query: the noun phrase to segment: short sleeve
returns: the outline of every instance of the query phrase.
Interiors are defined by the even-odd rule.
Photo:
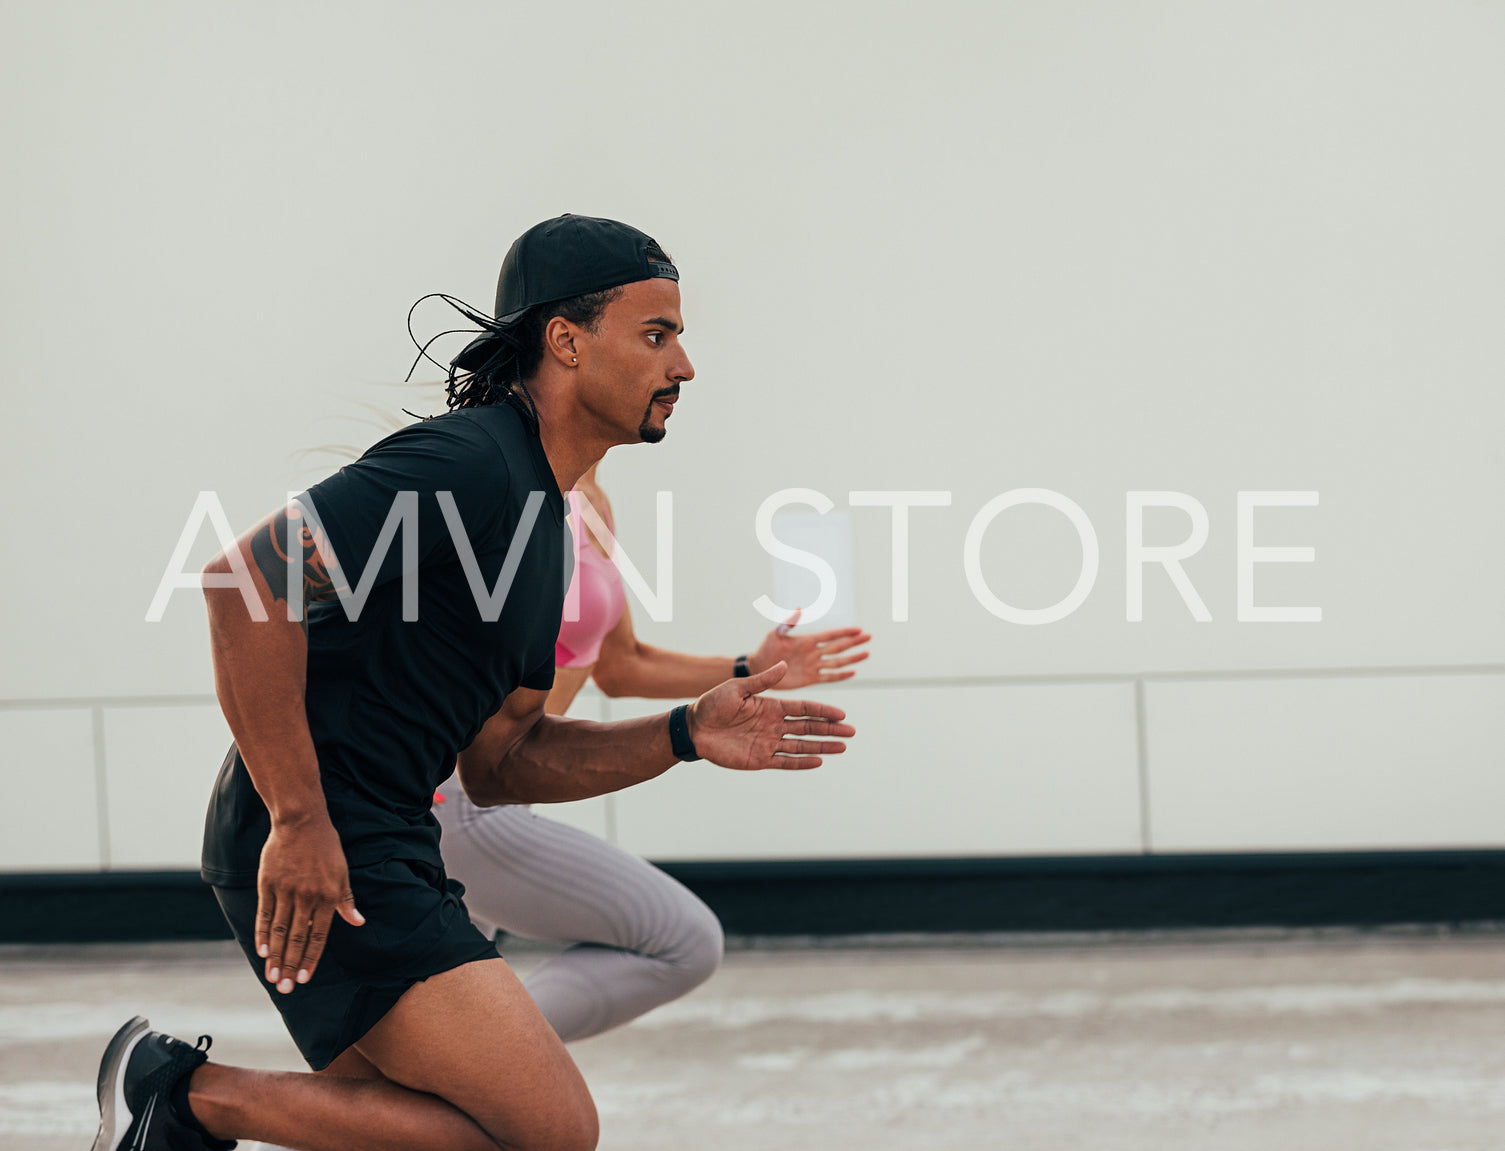
[[[547,691],[552,689],[555,676],[555,661],[552,653],[550,658],[536,667],[525,676],[519,686],[528,690]]]
[[[489,436],[469,423],[440,418],[407,427],[374,445],[358,460],[298,496],[298,501],[310,510],[333,550],[348,584],[353,588],[363,582],[372,563],[378,564],[374,584],[378,586],[400,577],[411,562],[417,568],[455,556],[452,518],[457,517],[476,552],[498,531],[497,519],[510,483],[506,460]]]

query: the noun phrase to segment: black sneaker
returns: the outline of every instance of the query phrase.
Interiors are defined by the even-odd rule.
[[[228,1151],[236,1146],[234,1141],[209,1140],[200,1130],[182,1121],[172,1105],[171,1094],[180,1080],[207,1060],[210,1037],[201,1035],[198,1046],[191,1046],[171,1036],[149,1030],[147,1019],[137,1016],[120,1028],[109,1043],[102,1059],[97,1081],[97,1096],[101,1115],[99,1131],[91,1151]]]

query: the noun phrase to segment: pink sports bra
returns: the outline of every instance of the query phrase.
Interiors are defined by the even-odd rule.
[[[556,643],[555,662],[558,667],[583,667],[596,663],[604,637],[619,621],[625,606],[625,594],[616,564],[593,545],[581,516],[578,491],[569,492],[572,534],[574,538],[575,564]]]

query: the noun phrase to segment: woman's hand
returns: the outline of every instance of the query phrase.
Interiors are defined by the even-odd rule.
[[[791,634],[803,610],[797,608],[784,623],[768,633],[754,654],[749,657],[749,669],[755,675],[782,661],[787,664],[788,670],[779,685],[780,689],[794,689],[812,685],[838,682],[852,677],[857,672],[850,666],[868,658],[871,652],[850,650],[871,640],[871,635],[858,627],[841,628],[797,636]]]

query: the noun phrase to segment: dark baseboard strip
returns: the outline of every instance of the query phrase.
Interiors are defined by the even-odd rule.
[[[1457,924],[1505,919],[1505,851],[1448,852],[1281,853],[1229,855],[835,861],[730,864],[688,863],[663,865],[716,910],[728,933],[740,935],[1160,930],[1181,928],[1363,926],[1405,923]]]
[[[999,858],[695,862],[660,865],[708,902],[729,934],[741,936],[812,936],[947,933],[1159,930],[1192,928],[1370,926],[1393,924],[1456,924],[1505,921],[1505,851],[1428,851]],[[191,871],[0,875],[0,943],[100,942],[229,938],[211,890]]]
[[[137,872],[14,874],[0,875],[0,943],[51,943],[128,942],[223,939],[232,937],[210,887],[193,871]]]

